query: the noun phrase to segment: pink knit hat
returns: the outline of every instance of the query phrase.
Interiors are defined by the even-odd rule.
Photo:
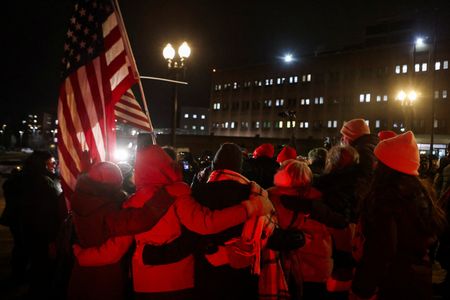
[[[394,137],[397,135],[394,131],[388,130],[384,130],[386,131],[380,131],[378,134],[379,139],[382,140],[383,140]]]
[[[253,155],[254,158],[263,157],[267,157],[272,158],[274,155],[274,147],[272,144],[266,143],[261,145],[254,150]]]
[[[340,131],[342,135],[346,137],[348,140],[353,141],[365,134],[370,134],[370,130],[364,119],[353,119],[347,122],[344,122],[343,126]]]
[[[93,180],[104,184],[108,184],[116,186],[121,186],[123,179],[122,174],[120,168],[115,163],[106,161],[97,163],[92,166],[87,174],[89,178]]]
[[[378,160],[387,166],[397,171],[410,175],[419,176],[418,170],[420,165],[420,157],[418,147],[414,135],[411,131],[407,132],[388,139],[383,140],[378,144],[374,150],[374,153]]]
[[[285,146],[280,152],[277,157],[277,162],[280,163],[284,162],[285,160],[292,159],[296,159],[297,155],[296,149],[292,147],[288,146]]]

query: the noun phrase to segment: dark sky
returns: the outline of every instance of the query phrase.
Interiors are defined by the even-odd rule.
[[[123,16],[140,73],[147,76],[168,77],[167,67],[161,53],[167,41],[176,45],[185,40],[193,47],[185,79],[190,85],[181,88],[179,98],[182,106],[208,106],[212,68],[225,68],[274,61],[288,51],[298,55],[310,53],[316,49],[335,48],[363,40],[365,26],[380,18],[409,14],[429,9],[431,4],[439,6],[450,1],[370,1],[325,1],[321,0],[275,1],[197,1],[119,0]],[[47,0],[29,1],[12,1],[4,11],[3,28],[6,28],[6,35],[3,39],[2,48],[7,53],[3,57],[3,69],[6,76],[6,93],[1,96],[0,123],[10,123],[29,113],[56,112],[57,99],[60,80],[59,71],[65,34],[72,9],[72,0]],[[168,83],[144,81],[144,87],[154,127],[169,127],[172,107],[172,87]]]

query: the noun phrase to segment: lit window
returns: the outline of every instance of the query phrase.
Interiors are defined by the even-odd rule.
[[[395,73],[398,74],[400,74],[401,70],[400,65],[396,65],[395,69]]]
[[[328,122],[328,128],[332,128],[332,122],[330,119]]]
[[[225,128],[228,128],[228,124],[229,126],[228,122],[225,122]]]
[[[204,126],[200,126],[200,130],[203,130],[201,131],[205,130],[205,127]]]
[[[255,128],[259,129],[260,127],[260,123],[261,122],[257,121],[255,123]]]
[[[381,96],[379,95],[376,96],[376,101],[379,102],[381,102]]]
[[[408,67],[405,63],[403,66],[402,64],[402,73],[407,73],[408,69]]]
[[[184,118],[189,118],[189,114],[184,114]]]
[[[299,122],[299,126],[300,128],[304,128],[304,122]]]
[[[201,119],[205,119],[206,117],[206,116],[202,114],[201,117]]]
[[[438,126],[438,120],[434,119],[434,128],[437,128]]]
[[[422,72],[426,72],[427,70],[427,63],[422,63]]]
[[[302,75],[302,82],[306,82],[306,75]]]
[[[360,102],[364,102],[364,94],[360,94],[360,99],[359,97],[360,101]]]
[[[334,120],[333,123],[333,128],[337,128],[337,120]]]
[[[420,70],[420,64],[416,63],[414,67],[415,72],[419,72]]]
[[[318,104],[319,102],[319,101],[318,97],[315,97],[314,100],[314,104]]]
[[[300,102],[301,105],[305,105],[305,99],[301,99]]]
[[[388,101],[388,96],[386,95],[383,96],[383,101]]]
[[[279,128],[283,128],[283,121],[279,121]]]
[[[448,60],[445,60],[443,63],[443,69],[448,69]]]
[[[188,126],[186,125],[184,125],[184,129],[187,129]]]
[[[439,92],[440,91],[436,90],[434,92],[434,98],[437,99],[439,98]]]
[[[194,130],[196,130],[196,125],[193,125],[192,128]]]
[[[369,94],[371,93],[367,93],[365,96],[365,102],[370,102],[371,95]]]
[[[441,63],[442,62],[438,61],[436,62],[435,63],[435,70],[440,70],[441,68]]]
[[[309,123],[307,122],[305,122],[304,127],[304,128],[308,128],[309,127]]]
[[[297,121],[292,121],[292,127],[295,128],[296,122]]]
[[[310,105],[310,99],[309,98],[305,100],[305,104],[308,105]]]
[[[323,97],[319,97],[319,104],[323,104],[324,102],[324,101]]]
[[[231,126],[230,124],[231,129],[234,129],[235,127],[235,122],[231,122]]]
[[[310,82],[311,80],[311,74],[307,74],[307,81]]]
[[[291,128],[291,121],[287,121],[286,126],[287,128]]]
[[[366,122],[367,126],[370,126],[369,122],[370,124],[369,120],[365,120],[365,124]]]
[[[193,116],[193,119],[197,119],[197,114],[193,114],[192,118]]]
[[[238,84],[239,83],[235,82],[233,84],[233,89],[237,89],[238,88]]]
[[[445,99],[447,98],[447,90],[443,90],[442,93],[442,98]]]
[[[380,120],[376,120],[375,123],[375,128],[380,128]]]

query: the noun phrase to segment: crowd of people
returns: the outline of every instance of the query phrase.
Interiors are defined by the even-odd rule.
[[[444,298],[449,296],[449,281],[445,271],[450,269],[450,231],[447,223],[450,193],[450,153],[435,165],[421,159],[413,132],[398,134],[391,131],[371,132],[364,119],[353,119],[343,124],[341,143],[328,149],[320,148],[311,149],[306,157],[299,156],[295,147],[287,145],[277,152],[272,144],[262,144],[250,155],[235,143],[223,143],[211,158],[206,154],[200,168],[194,167],[193,158],[185,154],[180,159],[173,148],[139,144],[134,165],[110,162],[86,163],[67,206],[55,173],[57,161],[49,152],[36,151],[27,158],[23,171],[6,180],[3,186],[6,204],[0,223],[10,228],[14,241],[12,257],[12,275],[15,282],[29,284],[25,299],[334,299],[432,299],[433,291]]]

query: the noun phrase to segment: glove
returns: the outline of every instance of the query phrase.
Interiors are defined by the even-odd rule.
[[[275,211],[274,207],[271,201],[269,200],[267,192],[263,189],[261,189],[259,194],[251,192],[249,200],[241,202],[245,207],[247,212],[247,217],[249,218],[255,216],[261,216],[268,215]]]

